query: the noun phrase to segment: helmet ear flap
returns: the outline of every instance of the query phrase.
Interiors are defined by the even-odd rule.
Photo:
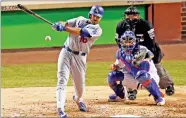
[[[88,14],[88,18],[90,19],[91,18],[91,14],[89,12]]]

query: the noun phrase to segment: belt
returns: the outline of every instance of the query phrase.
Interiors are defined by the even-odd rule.
[[[86,56],[85,55],[87,54],[82,52],[76,51],[74,51],[68,47],[64,46],[62,47],[64,48],[68,51],[76,55]]]

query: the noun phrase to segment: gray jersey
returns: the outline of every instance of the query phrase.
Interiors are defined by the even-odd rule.
[[[77,51],[87,53],[89,53],[91,47],[97,39],[101,36],[102,32],[102,30],[99,25],[99,24],[94,25],[89,23],[89,19],[85,18],[81,16],[73,19],[71,19],[67,21],[68,25],[72,26],[70,27],[86,28],[90,34],[91,36],[91,38],[85,38],[78,35],[73,34],[69,34],[65,43],[65,47],[66,46],[73,50],[73,51]]]
[[[74,83],[75,90],[75,94],[79,100],[80,99],[81,99],[83,95],[85,87],[85,79],[86,67],[86,63],[87,55],[77,55],[71,52],[64,48],[63,48],[60,53],[59,55],[58,62],[58,72],[57,74],[58,80],[56,92],[57,106],[57,108],[60,108],[63,112],[66,98],[66,89],[67,83],[69,79],[70,73],[72,74],[72,78]],[[80,17],[68,20],[67,22],[71,27],[80,28],[86,28],[89,33],[91,36],[91,38],[86,38],[70,33],[64,45],[66,46],[64,47],[69,47],[71,50],[80,52],[84,53],[88,53],[89,52],[91,47],[94,43],[100,36],[102,34],[102,30],[99,25],[99,24],[94,25],[90,23],[89,19],[83,18],[85,17],[80,16]]]

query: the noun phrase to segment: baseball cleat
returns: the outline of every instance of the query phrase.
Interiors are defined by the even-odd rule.
[[[174,86],[173,84],[172,84],[168,86],[165,90],[166,95],[170,96],[174,94],[175,91]]]
[[[128,99],[131,100],[135,100],[136,98],[137,90],[131,90],[129,91],[128,92]]]
[[[118,96],[115,94],[113,94],[109,96],[108,101],[109,102],[119,102],[125,100],[123,99],[122,99]]]
[[[79,107],[80,111],[84,112],[88,112],[87,111],[86,105],[82,102],[80,100],[79,105]]]
[[[155,100],[155,101],[157,105],[157,106],[161,106],[165,105],[165,99],[161,97]]]
[[[78,106],[80,111],[85,112],[87,112],[87,108],[84,102],[82,101],[77,101],[76,96],[73,96],[73,100],[75,101]]]
[[[67,118],[67,114],[65,112],[61,111],[59,113],[59,117],[62,118]]]

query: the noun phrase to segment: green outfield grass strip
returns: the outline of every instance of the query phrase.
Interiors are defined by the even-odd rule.
[[[2,88],[9,88],[28,87],[55,87],[56,85],[57,79],[56,77],[57,65],[52,63],[53,64],[37,64],[27,65],[29,64],[24,65],[20,65],[2,66]],[[86,85],[89,86],[94,86],[107,85],[107,76],[109,72],[109,67],[112,62],[88,62],[87,68],[86,81]],[[176,85],[186,85],[186,61],[164,61],[163,64],[166,69],[169,73],[174,79]],[[70,77],[69,84],[67,85],[72,85],[72,80]]]

